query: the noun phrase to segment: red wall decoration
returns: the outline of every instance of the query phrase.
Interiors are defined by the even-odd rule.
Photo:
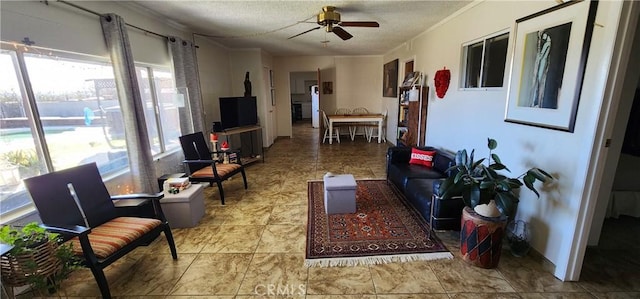
[[[435,75],[434,80],[434,84],[436,89],[436,93],[437,97],[442,98],[444,97],[448,89],[450,82],[450,75],[451,77],[450,70],[448,70],[445,66],[442,70],[438,70]]]

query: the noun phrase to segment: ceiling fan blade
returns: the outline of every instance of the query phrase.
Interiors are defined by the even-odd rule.
[[[346,21],[344,22],[340,22],[339,24],[340,26],[351,27],[379,27],[379,23],[374,21],[354,21],[350,22]]]
[[[291,39],[307,33],[321,28],[320,26],[313,28],[305,31],[301,33],[295,35],[288,38],[286,39]]]
[[[352,35],[340,27],[333,27],[333,28],[332,32],[336,34],[338,36],[343,40],[347,40],[353,37]]]

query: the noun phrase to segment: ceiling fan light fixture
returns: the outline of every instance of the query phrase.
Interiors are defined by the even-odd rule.
[[[290,37],[287,39],[291,39],[314,30],[324,27],[326,33],[331,32],[335,34],[343,40],[347,40],[352,38],[352,35],[342,28],[342,26],[359,27],[379,27],[378,23],[374,21],[359,21],[341,22],[341,18],[340,13],[336,12],[334,6],[324,6],[321,11],[317,16],[317,23],[320,27],[313,28],[296,35]]]
[[[322,8],[322,12],[317,15],[317,23],[322,26],[333,26],[331,25],[336,24],[340,23],[340,15],[339,13],[335,11],[335,7],[331,6],[326,6]]]
[[[325,28],[326,32],[332,32],[333,30],[333,24],[330,23],[326,25]]]

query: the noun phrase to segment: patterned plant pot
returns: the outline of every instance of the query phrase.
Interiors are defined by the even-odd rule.
[[[483,268],[493,268],[497,267],[501,255],[502,245],[502,241],[507,221],[507,217],[503,215],[499,217],[485,217],[478,214],[471,208],[464,207],[461,220],[460,247],[463,260],[472,265]]]

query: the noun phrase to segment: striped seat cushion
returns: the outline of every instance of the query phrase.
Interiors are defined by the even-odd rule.
[[[231,163],[229,164],[216,164],[216,168],[218,175],[218,176],[223,177],[240,168],[241,166],[242,165]],[[213,177],[213,167],[205,167],[193,173],[192,173],[191,177],[200,178],[204,178]]]
[[[132,242],[163,223],[158,219],[130,217],[118,217],[97,227],[91,229],[91,232],[88,237],[91,245],[95,254],[99,259],[103,259],[109,256],[126,245]],[[69,240],[72,244],[74,253],[79,256],[83,255],[78,236]]]

